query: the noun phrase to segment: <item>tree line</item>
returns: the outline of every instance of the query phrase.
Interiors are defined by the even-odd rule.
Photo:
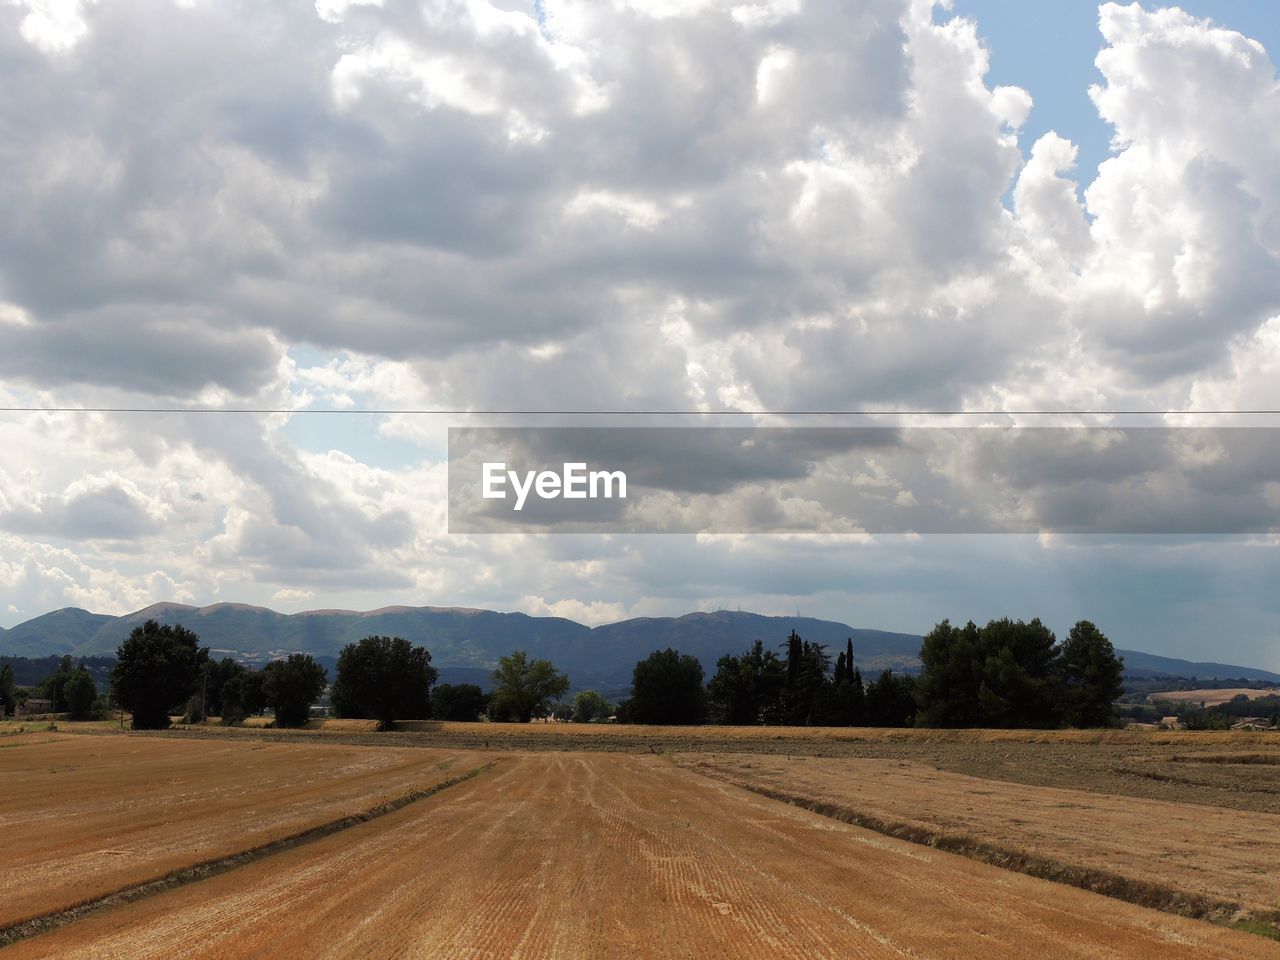
[[[1003,619],[957,627],[945,619],[923,638],[919,677],[885,670],[869,682],[862,677],[851,638],[833,660],[825,645],[806,641],[793,631],[776,652],[757,639],[745,652],[721,656],[709,682],[698,659],[670,648],[653,652],[634,666],[630,696],[615,706],[595,691],[580,691],[570,704],[562,701],[571,681],[549,661],[516,651],[499,659],[491,694],[472,684],[440,684],[428,650],[399,637],[369,636],[342,648],[331,688],[325,668],[309,654],[296,653],[254,671],[228,657],[214,663],[194,631],[150,620],[134,629],[118,649],[108,701],[130,712],[134,729],[164,728],[178,711],[191,721],[217,717],[229,725],[271,709],[277,726],[301,726],[326,691],[335,716],[376,720],[383,730],[399,719],[524,721],[549,715],[585,723],[611,719],[622,723],[910,727],[1091,727],[1116,725],[1123,666],[1107,637],[1091,621],[1078,621],[1061,644],[1043,622]],[[84,720],[103,709],[90,675],[67,657],[40,688],[58,711]],[[12,677],[0,674],[0,702],[13,702]]]
[[[312,708],[327,690],[333,712],[338,717],[376,720],[383,730],[397,719],[428,718],[474,720],[485,714],[491,719],[525,722],[545,713],[548,704],[568,691],[569,679],[545,660],[528,658],[521,650],[500,659],[491,695],[475,684],[437,685],[438,673],[427,650],[400,637],[370,636],[344,646],[338,657],[334,682],[329,687],[326,669],[309,654],[295,653],[255,671],[228,657],[214,663],[192,630],[151,620],[134,629],[116,651],[117,661],[111,673],[110,703],[130,712],[132,729],[162,729],[170,725],[171,716],[182,711],[189,722],[215,717],[230,725],[271,709],[276,727],[294,727],[306,724]]]
[[[672,649],[656,652],[635,666],[631,699],[619,706],[618,718],[640,723],[685,724],[712,722],[735,725],[1034,728],[1115,726],[1119,723],[1114,704],[1123,692],[1123,664],[1108,638],[1089,620],[1076,623],[1062,644],[1038,618],[1028,622],[1000,619],[980,627],[971,621],[959,628],[944,620],[923,638],[919,677],[884,672],[866,684],[855,661],[851,638],[832,666],[826,646],[806,641],[792,631],[780,656],[758,641],[744,653],[720,657],[715,674],[705,685],[699,660]]]

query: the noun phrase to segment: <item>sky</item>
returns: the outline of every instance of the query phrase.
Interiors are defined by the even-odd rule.
[[[1058,632],[1091,618],[1122,648],[1280,669],[1280,536],[1264,530],[1235,536],[763,534],[600,535],[448,533],[446,443],[449,426],[670,424],[691,418],[486,415],[493,410],[700,411],[699,423],[788,423],[757,411],[897,411],[836,422],[933,425],[916,411],[967,410],[971,424],[1063,423],[1025,411],[1092,411],[1087,424],[1118,423],[1107,411],[1143,411],[1142,424],[1280,426],[1280,419],[1222,412],[1280,409],[1280,8],[1267,0],[1189,0],[1184,5],[995,0],[540,0],[313,0],[0,0],[0,407],[0,587],[0,626],[69,605],[118,614],[158,601],[259,603],[282,611],[405,604],[460,605],[568,616],[590,623],[725,607],[833,618],[861,627],[924,632],[937,621],[1039,616]],[[1274,457],[1260,456],[1231,479],[1259,502],[1280,505]],[[806,508],[803,492],[775,489],[788,510]],[[729,488],[727,512],[761,494]],[[470,411],[372,416],[363,410]]]

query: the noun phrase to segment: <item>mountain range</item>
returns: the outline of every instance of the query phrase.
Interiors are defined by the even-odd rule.
[[[124,616],[97,614],[73,607],[54,611],[0,631],[0,654],[26,657],[111,655],[134,627],[150,619],[184,626],[196,632],[215,658],[227,656],[260,663],[295,651],[311,652],[329,666],[344,645],[373,634],[400,636],[427,647],[443,681],[483,681],[499,657],[517,648],[550,660],[569,675],[576,689],[625,690],[635,663],[656,649],[673,647],[698,658],[710,676],[720,655],[744,650],[758,639],[777,649],[792,630],[835,651],[852,638],[859,667],[866,676],[887,669],[913,671],[919,668],[920,635],[856,628],[843,623],[804,617],[776,617],[726,610],[673,617],[632,619],[591,627],[569,619],[465,608],[391,606],[370,611],[314,610],[289,615],[249,604],[221,603],[202,607],[160,602]],[[1280,682],[1280,674],[1236,665],[1192,662],[1121,649],[1128,674],[1139,677],[1245,678]]]

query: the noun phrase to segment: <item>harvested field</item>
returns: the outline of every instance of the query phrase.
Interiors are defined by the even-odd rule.
[[[1106,883],[1113,876],[1125,882],[1106,887],[1140,902],[1161,903],[1170,909],[1213,914],[1213,904],[1229,903],[1265,917],[1280,909],[1280,813],[1254,813],[1098,794],[1060,788],[1028,786],[939,771],[914,762],[868,759],[790,758],[692,754],[678,758],[688,768],[774,796],[785,796],[891,833],[988,856],[1000,863],[1023,857],[1028,865],[1079,883]]]
[[[480,765],[487,758],[475,753],[461,755],[429,750],[371,749],[328,744],[196,741],[122,736],[73,736],[40,732],[7,739],[0,750],[0,777],[6,792],[0,811],[0,836],[4,836],[4,869],[0,874],[0,927],[58,911],[134,884],[155,880],[181,868],[232,854],[394,801]]]
[[[887,838],[709,780],[655,757],[555,754],[511,756],[482,776],[393,814],[219,877],[96,916],[8,948],[11,958],[235,958],[246,957],[371,958],[772,958],[794,960],[903,957],[961,960],[1021,960],[1027,956],[1180,960],[1276,960],[1280,946],[1257,937],[1144,909]]]
[[[1255,761],[1250,764],[1198,763],[1199,755],[1247,754],[1280,759],[1280,734],[1231,731],[1063,731],[891,730],[867,728],[653,727],[619,725],[408,722],[399,724],[396,731],[378,734],[323,729],[311,731],[186,728],[151,737],[261,740],[267,742],[315,742],[359,745],[517,751],[598,751],[644,753],[742,753],[789,756],[860,757],[916,761],[942,770],[1031,785],[1059,787],[1173,802],[1188,802],[1262,812],[1280,810],[1280,765]]]
[[[1243,695],[1249,699],[1257,699],[1280,694],[1280,688],[1255,689],[1251,688],[1228,688],[1226,689],[1206,689],[1171,691],[1150,693],[1147,697],[1148,702],[1165,701],[1195,703],[1207,706],[1215,706],[1229,702],[1237,696]]]

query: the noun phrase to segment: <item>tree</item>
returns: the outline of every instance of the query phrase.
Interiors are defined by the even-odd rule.
[[[1061,723],[1060,697],[1058,686],[1058,651],[1056,637],[1038,618],[1026,623],[1003,618],[988,623],[981,633],[985,658],[979,695],[983,726],[1001,728],[1035,728],[1056,727]]]
[[[97,689],[88,671],[83,665],[70,673],[63,687],[67,710],[72,721],[86,721],[92,719],[97,698]]]
[[[275,711],[275,723],[277,727],[298,727],[306,724],[310,716],[310,708],[325,690],[328,672],[309,654],[293,653],[286,660],[270,662],[263,670],[263,692],[267,703]]]
[[[586,723],[601,719],[607,719],[613,712],[613,706],[600,694],[594,690],[585,690],[575,694],[572,718],[574,722]]]
[[[632,722],[647,724],[686,725],[703,722],[706,712],[706,699],[703,688],[703,668],[696,658],[670,648],[652,653],[646,659],[637,663],[634,669],[629,711]]]
[[[477,721],[488,705],[488,697],[477,684],[442,684],[435,687],[431,697],[431,716],[435,719],[453,721],[473,722]]]
[[[429,717],[431,688],[439,674],[430,664],[431,656],[423,646],[413,646],[401,637],[369,636],[356,643],[348,644],[340,651],[331,699],[336,714],[341,717],[377,719],[381,730],[389,729],[395,719],[416,719]]]
[[[825,707],[826,722],[839,726],[856,726],[864,723],[866,714],[865,691],[861,674],[859,668],[846,666],[843,671],[836,669],[840,678],[832,684],[829,698],[829,706]],[[846,654],[839,654],[838,666],[849,661]]]
[[[201,694],[205,698],[204,715],[222,717],[227,711],[227,705],[224,700],[223,691],[233,679],[242,678],[250,671],[245,665],[229,657],[224,657],[221,661],[215,662],[211,660],[207,666],[201,685]],[[234,703],[232,713],[236,712]]]
[[[529,660],[525,651],[515,651],[509,655],[500,658],[493,676],[496,685],[489,701],[489,719],[527,723],[535,716],[546,716],[549,701],[563,696],[569,686],[569,677],[558,671],[548,659]]]
[[[72,675],[74,670],[72,658],[68,655],[64,655],[61,659],[58,667],[55,672],[47,677],[36,686],[32,693],[33,697],[50,700],[51,706],[50,713],[61,713],[69,711],[65,693],[65,685]]]
[[[1073,626],[1062,646],[1060,664],[1064,722],[1073,727],[1108,727],[1118,725],[1114,703],[1123,693],[1123,660],[1117,656],[1109,639],[1091,621],[1081,620]]]
[[[970,622],[963,628],[955,628],[945,619],[924,637],[920,656],[924,668],[917,689],[921,725],[939,727],[986,727],[1019,728],[1056,726],[1060,720],[1058,649],[1053,633],[1037,619],[1027,622],[1004,619],[990,621],[983,629]]]
[[[786,725],[809,725],[833,722],[832,714],[835,706],[831,682],[827,673],[831,661],[824,645],[804,642],[793,629],[787,641],[787,655],[786,676],[781,699],[781,722]]]
[[[715,722],[731,725],[752,725],[777,721],[780,716],[780,699],[786,676],[786,670],[782,662],[772,650],[766,650],[758,639],[749,650],[738,656],[725,654],[718,660],[716,673],[708,684],[707,691],[711,713]]]
[[[200,647],[195,633],[179,625],[160,625],[156,620],[150,620],[135,628],[117,650],[117,662],[111,673],[112,691],[115,702],[132,713],[132,729],[163,729],[169,727],[169,710],[183,703],[195,692],[201,671],[208,658],[208,649]]]
[[[922,725],[932,727],[975,727],[981,725],[981,709],[979,703],[980,676],[979,671],[982,655],[980,629],[970,620],[962,629],[953,626],[945,619],[924,636],[920,656],[923,667],[917,686],[917,695],[921,710],[920,719]]]
[[[17,707],[14,672],[11,665],[5,664],[0,669],[0,716],[7,717],[13,716]]]
[[[227,680],[222,686],[219,692],[220,698],[220,711],[218,715],[222,725],[233,726],[242,723],[247,714],[244,704],[245,696],[245,678],[240,676],[236,676]]]
[[[875,727],[909,727],[915,724],[916,716],[915,681],[908,675],[895,676],[890,670],[884,670],[878,678],[866,687],[866,724]]]
[[[246,716],[260,716],[266,708],[266,701],[263,687],[265,678],[261,670],[249,671],[241,678],[242,684],[240,691],[242,707]]]

